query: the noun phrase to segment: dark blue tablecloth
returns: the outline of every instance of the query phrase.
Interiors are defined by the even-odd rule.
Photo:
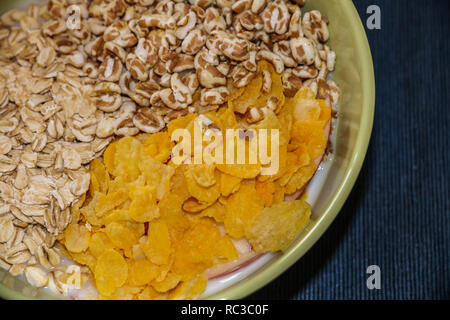
[[[449,82],[450,0],[354,0],[363,22],[367,20],[366,8],[374,3],[381,8],[381,30],[367,30],[373,56],[377,87],[375,120],[372,138],[364,166],[353,190],[341,212],[328,230],[310,251],[284,274],[248,298],[255,299],[450,299],[450,254],[449,157],[450,87]],[[366,269],[368,265],[379,265],[381,273],[381,290],[368,290],[366,284],[367,276]]]

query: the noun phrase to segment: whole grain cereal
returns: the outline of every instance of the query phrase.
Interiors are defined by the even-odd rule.
[[[0,16],[0,266],[14,275],[24,275],[31,284],[67,294],[75,265],[60,263],[66,253],[83,266],[80,270],[83,282],[96,270],[96,263],[105,248],[109,253],[100,260],[117,265],[106,272],[134,270],[132,278],[110,284],[108,275],[97,267],[106,296],[112,298],[190,298],[198,296],[206,285],[205,267],[237,258],[231,241],[224,240],[223,247],[208,251],[208,264],[194,263],[187,275],[176,272],[181,260],[189,264],[197,258],[193,249],[183,248],[184,256],[153,246],[149,232],[151,222],[162,237],[167,227],[166,247],[176,248],[179,239],[186,235],[193,244],[200,239],[186,231],[193,227],[193,217],[202,218],[196,230],[211,230],[211,237],[247,236],[258,251],[280,249],[288,239],[255,239],[259,220],[272,219],[272,212],[265,209],[282,203],[284,196],[301,191],[313,175],[327,143],[331,113],[338,101],[340,89],[328,75],[335,67],[336,55],[326,43],[329,37],[327,19],[318,11],[302,12],[303,1],[286,1],[246,0],[234,1],[50,0],[41,5],[31,5],[25,10],[13,9]],[[229,128],[281,128],[280,172],[272,177],[260,176],[260,165],[221,165],[183,169],[170,164],[171,146],[170,136],[176,128],[187,128],[200,115],[208,119],[209,126],[222,130]],[[238,212],[226,208],[240,192],[256,203],[241,222]],[[129,265],[128,259],[135,255],[154,265],[153,269],[145,262]],[[154,270],[141,280],[137,270]],[[79,20],[73,20],[73,5],[80,10]],[[224,235],[215,231],[222,222],[227,230]],[[127,269],[118,256],[110,251],[115,249],[126,262]],[[168,220],[163,224],[154,224],[159,219]]]

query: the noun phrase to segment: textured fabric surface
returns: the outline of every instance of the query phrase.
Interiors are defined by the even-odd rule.
[[[449,78],[450,0],[419,1],[415,0],[354,0],[364,24],[368,16],[365,11],[369,5],[375,4],[381,8],[381,30],[367,30],[374,62],[377,90],[375,120],[372,138],[363,168],[352,192],[341,212],[328,230],[306,255],[281,276],[248,298],[253,299],[450,299],[450,258],[449,155],[450,89]],[[381,290],[368,290],[366,286],[366,267],[375,264],[381,268]]]

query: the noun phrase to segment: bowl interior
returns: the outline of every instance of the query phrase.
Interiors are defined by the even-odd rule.
[[[320,193],[314,203],[312,221],[285,252],[278,254],[272,255],[264,265],[248,276],[216,294],[208,296],[209,299],[236,299],[244,297],[260,288],[275,278],[303,256],[325,231],[341,208],[353,186],[362,165],[369,141],[372,128],[374,109],[375,86],[372,60],[370,50],[362,23],[356,10],[351,0],[309,0],[303,11],[317,9],[327,16],[330,21],[329,27],[330,35],[330,45],[337,55],[337,63],[333,78],[338,84],[341,90],[338,125],[335,129],[334,155]],[[0,268],[0,297],[12,299],[51,299],[56,297],[41,289],[37,289],[27,284],[21,278],[13,277]],[[0,2],[0,13],[15,6],[38,1],[22,0],[13,0]]]

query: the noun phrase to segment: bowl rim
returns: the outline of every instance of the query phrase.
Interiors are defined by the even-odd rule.
[[[358,55],[363,57],[364,62],[361,67],[361,74],[363,93],[363,103],[360,123],[363,130],[359,130],[348,168],[345,173],[343,180],[324,212],[313,227],[308,232],[303,239],[292,247],[283,255],[262,270],[258,272],[249,279],[245,279],[229,288],[225,289],[220,292],[207,297],[208,300],[232,300],[241,299],[256,291],[266,285],[284,272],[302,257],[317,241],[325,232],[340,211],[354,185],[362,166],[366,154],[370,139],[373,125],[375,105],[375,79],[371,52],[365,30],[355,6],[351,0],[342,0],[341,5],[349,14],[351,24],[354,29],[362,31],[356,33],[356,42],[360,45],[356,48]],[[29,300],[30,298],[1,284],[0,285],[0,297],[7,299],[20,300]]]
[[[359,45],[355,48],[359,56],[363,57],[363,62],[361,68],[361,77],[363,93],[363,97],[362,110],[360,118],[360,128],[365,128],[358,131],[354,149],[350,159],[349,165],[346,171],[342,182],[335,193],[324,212],[317,221],[317,223],[309,230],[303,239],[289,249],[284,254],[247,280],[242,280],[241,282],[208,297],[209,300],[232,300],[241,299],[255,292],[279,276],[301,258],[317,241],[324,233],[333,221],[341,209],[345,202],[355,183],[363,164],[370,140],[373,125],[375,108],[375,79],[372,56],[369,44],[365,30],[357,10],[351,0],[342,0],[340,4],[349,14],[350,22],[353,29],[361,31],[356,33],[356,41]]]

